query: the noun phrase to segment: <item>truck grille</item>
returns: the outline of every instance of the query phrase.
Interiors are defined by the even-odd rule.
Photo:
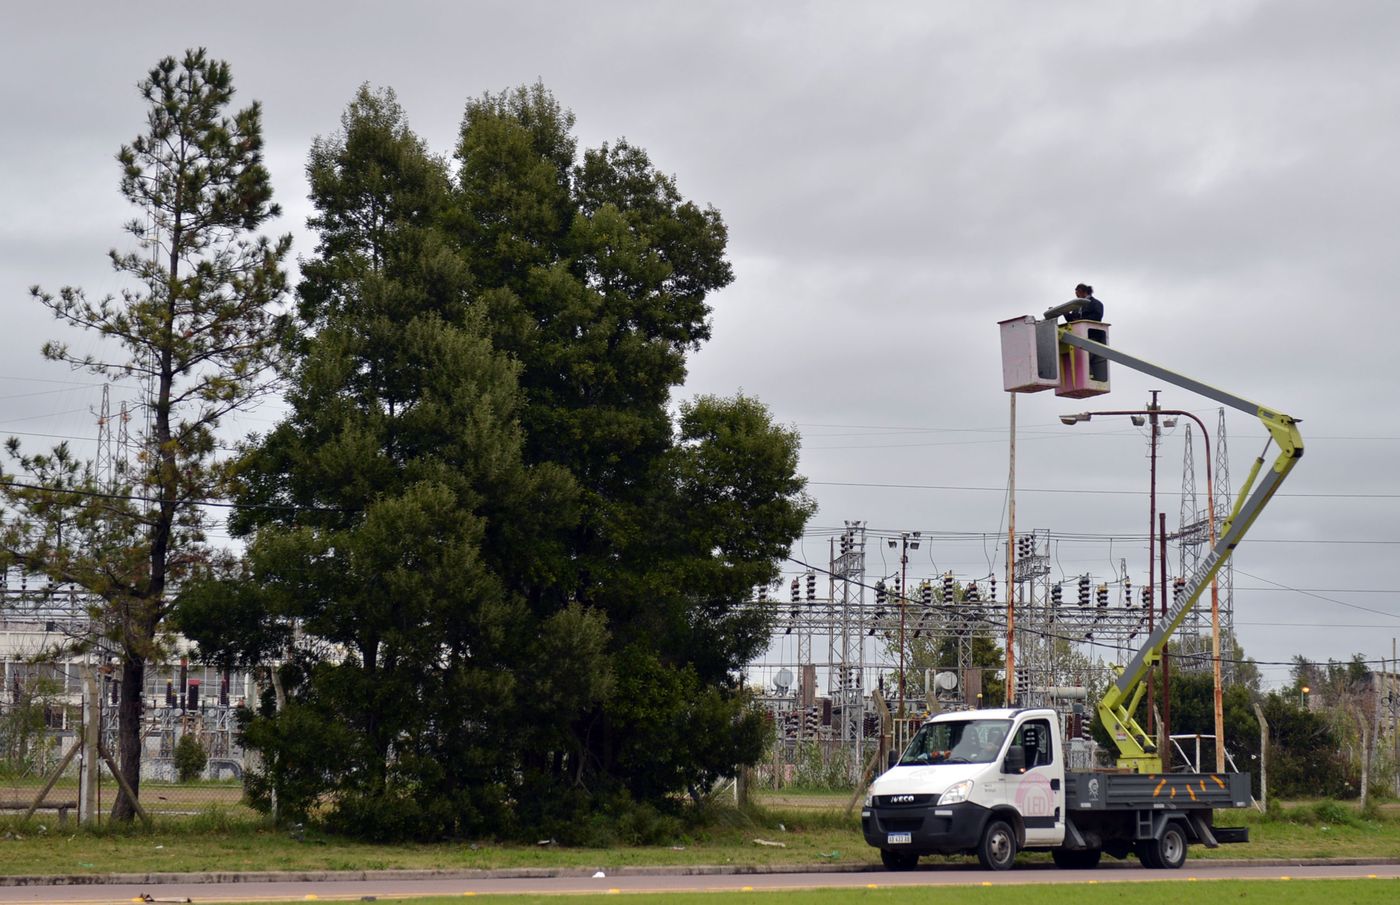
[[[920,807],[932,805],[936,803],[938,796],[934,794],[898,794],[896,795],[879,795],[874,797],[874,806],[883,808]]]
[[[924,820],[922,816],[916,817],[894,818],[882,818],[879,825],[887,832],[914,832],[919,831],[923,828]]]

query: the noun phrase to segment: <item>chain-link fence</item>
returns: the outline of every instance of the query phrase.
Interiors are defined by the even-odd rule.
[[[112,769],[118,748],[119,675],[112,669],[81,662],[45,663],[3,660],[3,689],[0,693],[0,815],[38,814],[64,821],[82,816],[97,822],[105,821],[120,790]],[[245,675],[185,664],[148,666],[142,703],[141,740],[141,780],[136,794],[143,811],[154,820],[197,816],[215,809],[227,815],[253,815],[243,801],[242,779],[247,763],[237,739],[237,714],[253,691]],[[88,806],[80,809],[85,794]]]

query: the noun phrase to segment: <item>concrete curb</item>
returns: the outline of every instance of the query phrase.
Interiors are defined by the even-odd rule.
[[[692,876],[770,874],[883,872],[884,868],[874,864],[822,864],[801,865],[708,865],[495,869],[422,869],[343,871],[283,871],[128,873],[65,875],[26,875],[0,876],[0,887],[113,885],[128,884],[308,882],[386,880],[420,880],[543,879],[569,877],[591,877],[597,870],[605,870],[608,876]],[[1199,860],[1194,863],[1229,866],[1292,867],[1327,865],[1348,866],[1364,864],[1400,864],[1400,857],[1382,858],[1237,859]],[[1101,862],[1100,870],[1137,869],[1136,860]],[[946,864],[937,869],[947,871],[980,871],[976,864]],[[1047,862],[1017,866],[1017,871],[1057,869]]]

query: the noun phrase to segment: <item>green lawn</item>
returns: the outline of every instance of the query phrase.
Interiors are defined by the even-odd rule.
[[[1203,897],[1212,902],[1228,902],[1234,905],[1353,905],[1388,905],[1400,899],[1400,880],[1311,880],[1307,881],[1239,881],[1118,883],[985,887],[925,887],[752,891],[670,894],[641,893],[627,894],[626,901],[670,905],[763,905],[838,905],[855,902],[867,905],[1024,905],[1027,901],[1040,905],[1175,905]],[[598,894],[585,895],[511,896],[477,896],[493,905],[580,905],[597,902]],[[393,900],[408,905],[443,905],[462,902],[461,896]]]
[[[0,875],[47,875],[199,871],[422,869],[602,868],[666,865],[726,865],[877,864],[879,855],[860,836],[857,817],[845,818],[840,810],[799,807],[789,810],[722,811],[710,825],[664,845],[599,849],[543,845],[503,845],[485,841],[414,845],[373,845],[307,832],[302,839],[228,812],[211,812],[194,819],[159,821],[153,830],[91,832],[57,825],[51,815],[20,826],[16,821],[0,822]],[[1391,858],[1400,853],[1400,819],[1390,816],[1364,821],[1348,806],[1329,803],[1291,809],[1284,818],[1264,819],[1253,811],[1225,812],[1220,822],[1246,822],[1253,842],[1210,851],[1193,846],[1191,858],[1301,858],[1324,857]],[[1022,855],[1042,861],[1045,855]]]

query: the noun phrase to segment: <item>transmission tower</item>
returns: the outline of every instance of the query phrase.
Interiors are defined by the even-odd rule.
[[[1218,590],[1222,652],[1222,675],[1225,682],[1235,681],[1236,665],[1233,661],[1235,636],[1233,616],[1233,555],[1225,561],[1218,574]],[[1232,503],[1225,411],[1222,407],[1219,411],[1214,460],[1214,496],[1217,525],[1222,524],[1230,511]]]
[[[833,708],[832,721],[833,735],[842,742],[851,746],[852,756],[849,763],[862,764],[866,708],[864,696],[865,648],[862,631],[864,625],[865,525],[864,521],[847,521],[841,540],[842,550],[833,563],[832,574],[835,592],[830,599],[830,618],[833,626],[839,626],[839,631],[830,632],[828,651],[828,681]]]

